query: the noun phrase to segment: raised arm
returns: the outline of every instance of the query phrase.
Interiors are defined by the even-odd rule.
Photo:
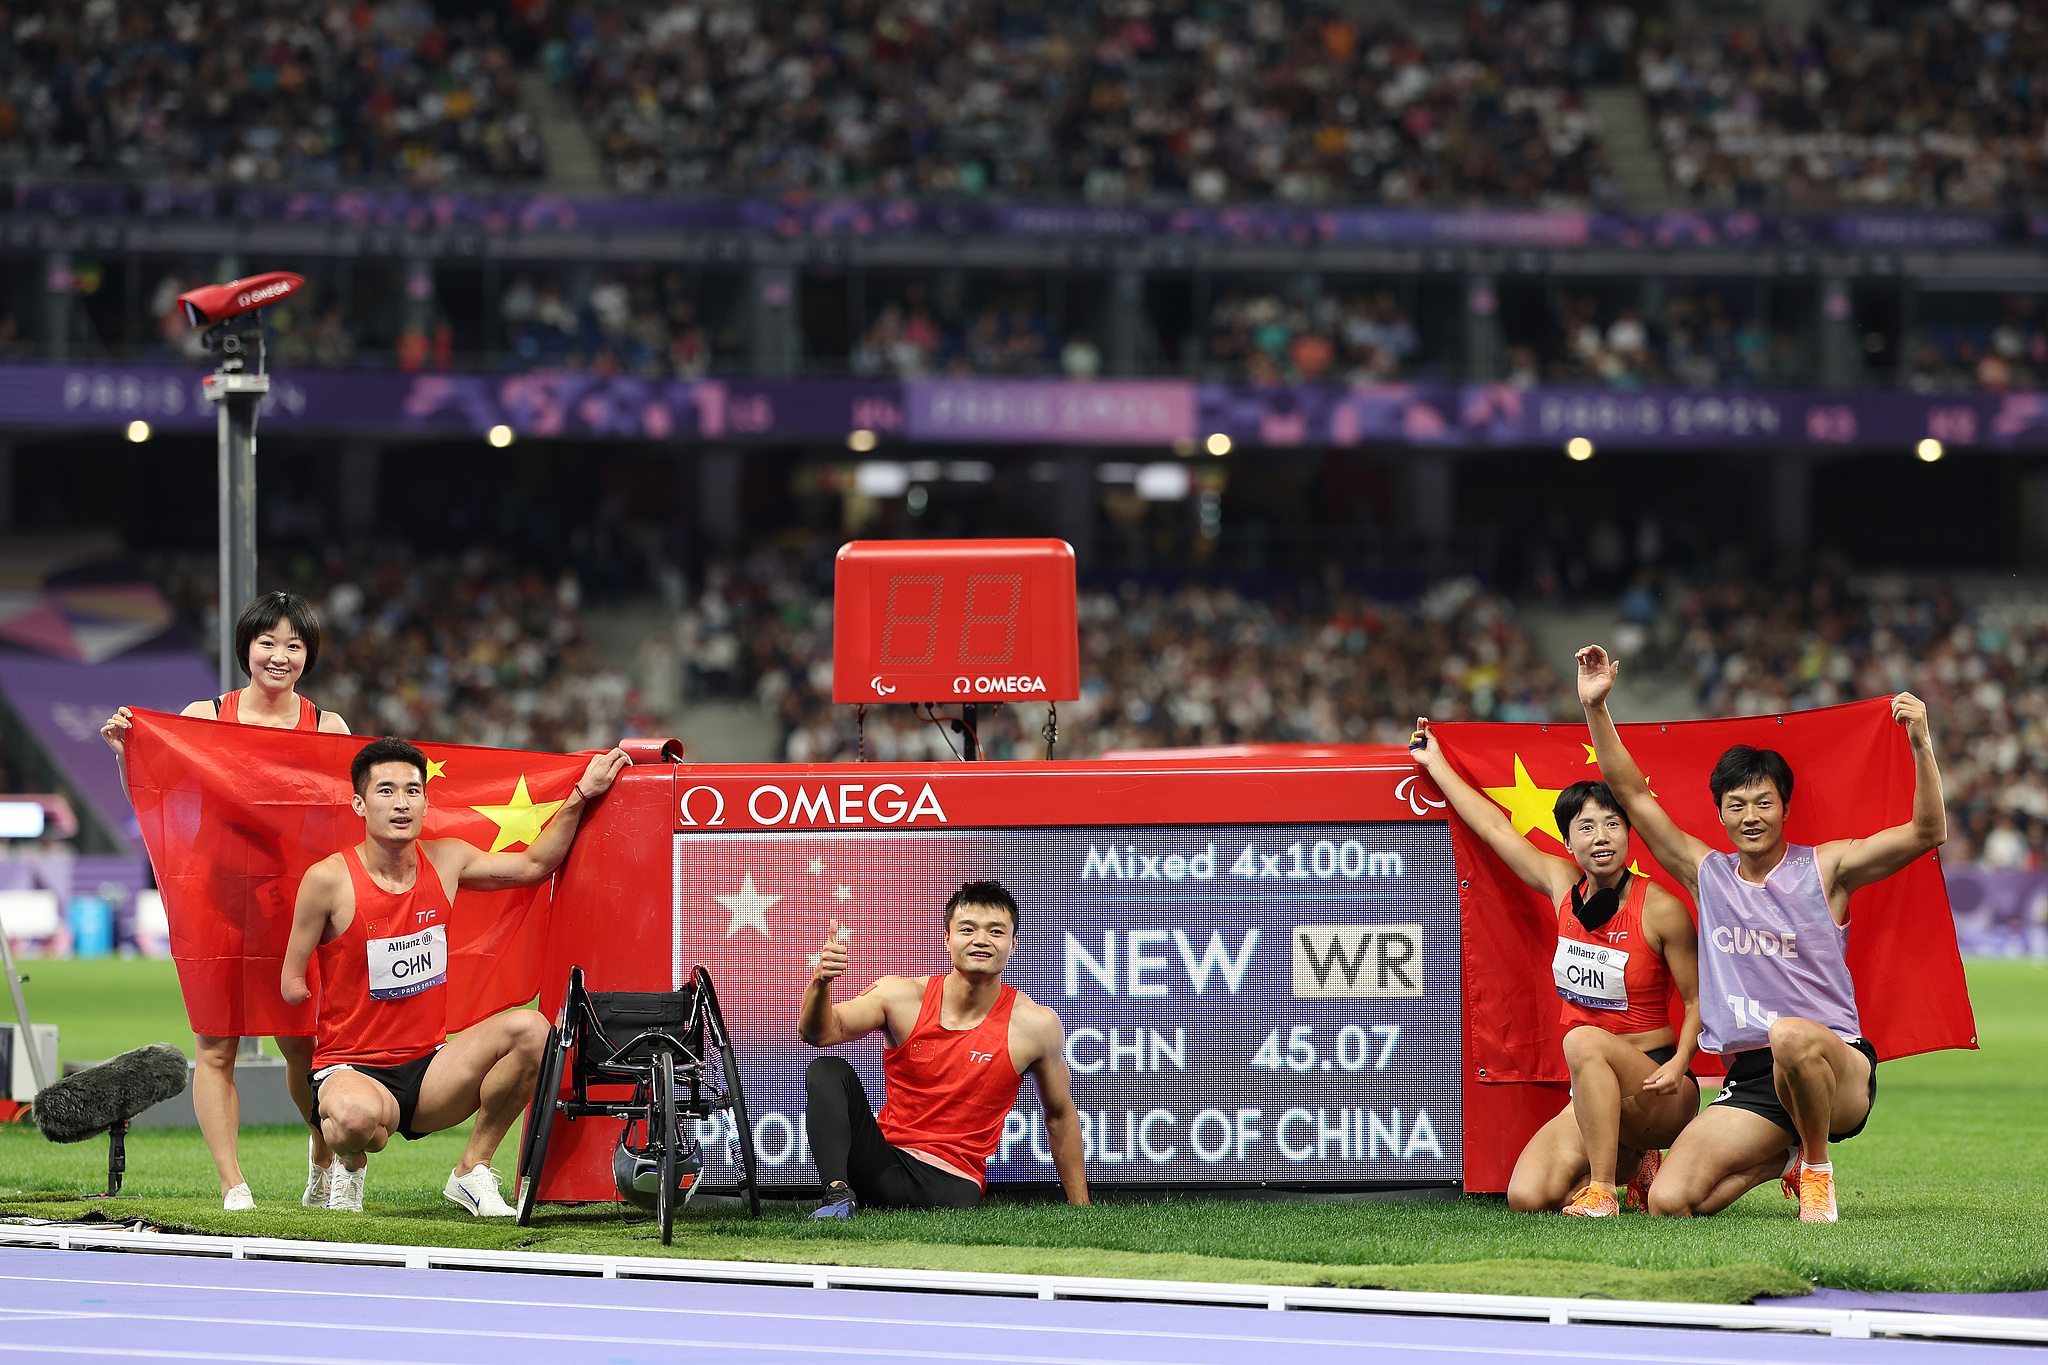
[[[1686,907],[1661,887],[1651,887],[1645,904],[1644,925],[1648,946],[1663,957],[1684,1006],[1684,1017],[1677,1035],[1674,1056],[1644,1080],[1644,1090],[1662,1094],[1676,1094],[1697,1052],[1701,1021],[1698,994],[1697,933]]]
[[[338,854],[332,855],[309,869],[302,879],[295,905],[292,928],[280,976],[281,996],[288,1005],[304,1004],[312,995],[306,979],[310,958],[321,941],[349,881]]]
[[[840,1005],[831,1000],[831,983],[844,973],[850,960],[844,939],[846,933],[836,919],[829,922],[828,935],[819,952],[813,978],[807,986],[801,1003],[797,1030],[800,1040],[814,1047],[831,1047],[860,1038],[886,1026],[888,997],[905,985],[905,978],[886,976],[878,979],[867,991]]]
[[[1910,821],[1861,839],[1832,841],[1819,847],[1820,872],[1833,900],[1888,877],[1945,842],[1947,830],[1942,783],[1930,735],[1925,704],[1911,693],[1901,693],[1892,699],[1893,720],[1905,727],[1915,764],[1914,812]]]
[[[458,858],[457,880],[462,889],[495,890],[536,885],[551,876],[569,851],[582,813],[588,803],[604,793],[630,760],[623,750],[616,748],[593,757],[568,798],[524,851],[487,853],[459,840],[438,841]]]
[[[1578,686],[1601,776],[1622,805],[1635,833],[1641,836],[1656,861],[1693,896],[1697,895],[1697,871],[1701,860],[1711,849],[1706,843],[1680,829],[1662,809],[1637,764],[1622,743],[1605,704],[1619,673],[1620,661],[1610,660],[1603,648],[1593,644],[1577,651]]]
[[[1040,1049],[1038,1059],[1028,1068],[1036,1081],[1054,1163],[1069,1205],[1086,1205],[1090,1202],[1086,1179],[1083,1138],[1078,1112],[1071,1097],[1069,1069],[1064,1059],[1064,1028],[1055,1011],[1033,1004],[1031,1026],[1034,1039]]]
[[[1569,892],[1582,874],[1574,862],[1541,852],[1516,831],[1500,807],[1465,781],[1452,767],[1435,739],[1427,717],[1418,717],[1409,748],[1414,762],[1433,779],[1460,818],[1480,836],[1519,878],[1554,902]]]

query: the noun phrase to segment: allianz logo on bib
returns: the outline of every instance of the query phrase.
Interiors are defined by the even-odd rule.
[[[1717,951],[1730,955],[1769,957],[1796,959],[1800,956],[1796,949],[1796,935],[1791,933],[1777,934],[1767,930],[1721,925],[1715,927],[1707,937]]]

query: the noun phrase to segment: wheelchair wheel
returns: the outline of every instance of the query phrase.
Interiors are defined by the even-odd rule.
[[[762,1209],[754,1134],[749,1119],[737,1062],[708,972],[699,965],[693,973],[705,1007],[705,1069],[708,1080],[716,1066],[724,1089],[716,1106],[729,1109],[732,1129],[738,1149],[736,1178],[739,1191],[746,1201],[750,1217],[758,1218]],[[734,1144],[733,1139],[728,1139],[728,1149]]]
[[[677,1184],[682,1141],[677,1112],[673,1054],[663,1050],[656,1058],[653,1083],[654,1092],[648,1118],[648,1140],[651,1145],[658,1144],[657,1212],[661,1242],[664,1246],[671,1245],[677,1202]]]
[[[517,1223],[522,1226],[530,1225],[559,1097],[569,1044],[559,1023],[550,1029],[545,1046],[541,1069],[528,1110],[521,1144],[517,1188]]]

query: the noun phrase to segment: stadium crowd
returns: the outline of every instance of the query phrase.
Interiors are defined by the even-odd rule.
[[[633,682],[594,648],[581,618],[582,587],[573,570],[552,579],[479,549],[455,557],[426,558],[391,550],[349,562],[300,560],[276,581],[309,597],[320,611],[325,632],[320,656],[301,690],[322,708],[339,712],[357,732],[487,746],[563,751],[608,747],[623,735],[650,731]],[[209,559],[183,555],[152,565],[152,573],[193,639],[214,639],[216,569]]]
[[[1285,382],[1380,383],[1408,377],[1421,348],[1419,333],[1391,289],[1359,290],[1343,296],[1327,291],[1306,302],[1290,301],[1274,293],[1232,287],[1211,307],[1202,376],[1213,381],[1273,384]]]
[[[2047,118],[2040,96],[2040,72],[2048,55],[2048,28],[2038,7],[2005,0],[1959,0],[1947,6],[1900,6],[1895,22],[1874,22],[1869,4],[1843,4],[1835,16],[1800,30],[1750,19],[1678,18],[1665,35],[1645,43],[1637,55],[1637,74],[1676,188],[1700,205],[1817,208],[1841,205],[1987,207],[2014,206],[2048,187]]]
[[[1672,659],[1695,679],[1706,715],[1768,714],[1911,690],[1928,703],[1952,821],[1943,860],[1960,864],[1975,859],[1995,867],[2048,866],[2048,608],[2035,596],[1889,576],[1866,580],[1827,570],[1796,591],[1738,576],[1692,587],[1671,604],[1668,630],[1675,643]]]
[[[1597,383],[1622,391],[1670,384],[1690,388],[1740,388],[1800,381],[1808,374],[1797,336],[1770,328],[1753,301],[1709,287],[1671,290],[1663,295],[1661,307],[1605,306],[1594,295],[1564,293],[1539,344],[1522,343],[1509,363],[1519,382]]]
[[[1481,0],[1456,42],[1428,42],[1389,21],[1354,22],[1337,6],[1306,0],[1259,0],[1229,7],[1182,0],[1044,0],[999,6],[988,0],[819,0],[786,10],[720,2],[577,7],[547,62],[566,76],[620,189],[771,193],[836,190],[890,194],[1080,194],[1096,201],[1162,195],[1215,203],[1227,200],[1461,202],[1474,198],[1585,203],[1600,193],[1605,172],[1595,122],[1582,107],[1575,55],[1594,28],[1566,4]]]
[[[544,169],[537,124],[521,104],[513,56],[487,7],[467,21],[442,18],[423,0],[341,3],[336,0],[269,0],[258,14],[229,0],[185,0],[160,6],[133,0],[96,0],[82,5],[26,4],[11,13],[11,42],[0,50],[0,144],[43,172],[100,171],[136,176],[192,176],[233,182],[311,184],[381,181],[427,186],[468,179],[531,180]]]
[[[1147,588],[1134,582],[1081,594],[1082,698],[1060,708],[1060,756],[1082,758],[1117,749],[1272,741],[1404,743],[1415,717],[1550,720],[1571,697],[1555,673],[1537,659],[1509,604],[1470,578],[1437,582],[1411,602],[1386,601],[1339,581],[1256,596],[1232,587]],[[831,706],[829,562],[799,551],[764,551],[735,567],[715,570],[685,616],[683,652],[696,695],[752,694],[779,720],[782,758],[795,762],[852,760],[861,742],[852,708]],[[901,706],[868,714],[864,741],[869,759],[941,759],[956,755],[961,740],[945,726],[923,723]],[[981,724],[980,742],[992,758],[1042,755],[1044,707],[1013,706],[992,711]]]

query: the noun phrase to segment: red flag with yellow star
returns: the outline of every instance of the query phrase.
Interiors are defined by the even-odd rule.
[[[350,762],[370,737],[281,730],[137,710],[126,746],[129,790],[169,918],[172,947],[193,1031],[211,1036],[311,1035],[316,1005],[289,1006],[280,997],[279,980],[300,880],[313,863],[363,839],[363,822],[351,809]],[[588,756],[421,743],[430,764],[423,838],[460,838],[490,851],[520,848],[538,836],[588,765]],[[447,1026],[452,1032],[535,996],[539,983],[549,885],[486,893],[459,890],[453,904]],[[317,1001],[317,956],[311,966]]]
[[[1718,851],[1730,848],[1706,780],[1716,760],[1729,746],[1745,743],[1782,752],[1794,772],[1786,824],[1787,840],[1803,846],[1868,835],[1911,819],[1914,767],[1904,731],[1890,718],[1890,699],[1884,698],[1780,716],[1619,726],[1621,737],[1674,822]],[[1518,879],[1478,836],[1453,815],[1451,829],[1459,877],[1467,883],[1465,959],[1469,1061],[1482,1078],[1494,1082],[1566,1081],[1559,1010],[1549,968],[1556,942],[1556,909]],[[1847,951],[1862,1027],[1883,1060],[1940,1049],[1976,1047],[1976,1034],[1939,857],[1930,855],[1852,897]],[[1562,788],[1600,776],[1585,725],[1448,723],[1431,727],[1453,767],[1505,810],[1517,831],[1546,853],[1566,857],[1552,809]],[[1684,899],[1684,894],[1637,839],[1631,844],[1632,865]],[[1701,1056],[1701,1069],[1714,1069],[1714,1058]]]

